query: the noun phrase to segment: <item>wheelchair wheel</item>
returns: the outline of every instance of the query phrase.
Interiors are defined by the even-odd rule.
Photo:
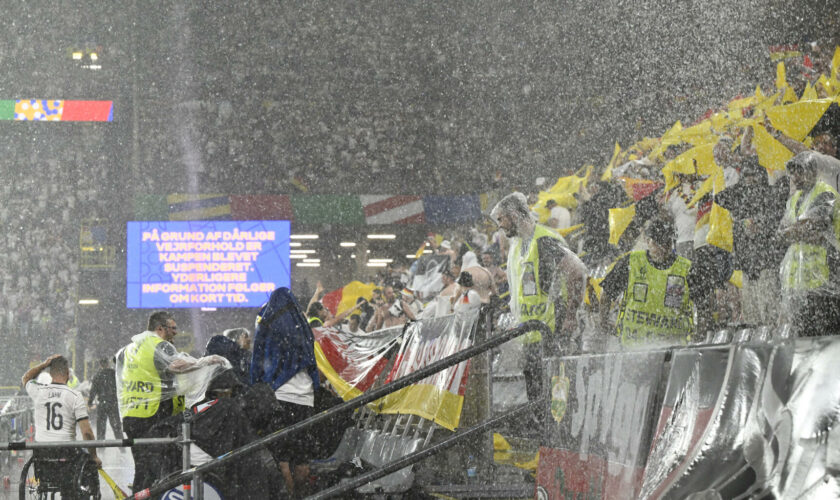
[[[78,470],[75,475],[74,482],[81,498],[96,500],[100,500],[101,496],[98,470],[93,461],[86,457],[80,461],[78,466]]]
[[[40,500],[49,498],[48,494],[35,476],[35,469],[32,457],[25,464],[21,472],[19,487],[19,500],[36,499]]]

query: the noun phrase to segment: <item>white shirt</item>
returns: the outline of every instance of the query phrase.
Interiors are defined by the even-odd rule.
[[[669,196],[666,205],[674,219],[677,233],[677,243],[689,242],[694,240],[694,236],[696,220],[696,206],[689,209],[684,198],[687,197],[690,201],[694,194],[688,186],[678,186]]]
[[[275,398],[280,401],[283,401],[310,407],[314,407],[314,385],[310,376],[305,371],[301,370],[275,391]]]
[[[549,219],[553,219],[555,223],[552,227],[555,229],[563,229],[567,228],[571,226],[571,216],[569,211],[565,208],[561,206],[557,205],[551,209]]]
[[[48,441],[75,441],[77,422],[89,418],[87,405],[83,396],[78,392],[62,384],[49,383],[43,384],[30,380],[25,387],[27,393],[34,401],[35,441],[41,442]]]
[[[463,313],[477,310],[481,305],[481,297],[475,290],[469,289],[466,294],[462,295],[454,305],[454,313]]]

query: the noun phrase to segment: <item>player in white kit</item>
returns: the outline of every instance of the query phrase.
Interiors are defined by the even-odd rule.
[[[85,440],[94,440],[95,436],[90,425],[87,405],[83,396],[66,385],[69,378],[69,367],[67,359],[57,354],[48,358],[42,363],[28,370],[23,376],[21,381],[28,395],[33,399],[34,408],[35,442],[60,441],[75,441],[77,424],[82,436]],[[95,448],[89,448],[89,456],[80,449],[54,449],[35,450],[34,457],[39,458],[61,458],[66,460],[64,469],[71,472],[79,469],[69,468],[82,460],[92,460],[97,468],[101,467],[101,461],[97,456]],[[36,377],[47,368],[52,379],[51,383],[43,384],[35,381]],[[62,482],[70,489],[71,485],[65,478],[50,478]],[[67,491],[68,495],[62,490],[62,497],[74,496],[75,492]]]

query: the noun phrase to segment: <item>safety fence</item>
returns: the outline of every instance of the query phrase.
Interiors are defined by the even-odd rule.
[[[547,378],[550,402],[546,407],[545,442],[540,451],[537,479],[537,498],[686,498],[703,492],[704,498],[837,498],[840,491],[840,433],[836,425],[840,403],[840,379],[835,375],[840,357],[840,337],[794,338],[789,329],[762,327],[719,332],[709,338],[724,344],[564,357],[550,360]]]

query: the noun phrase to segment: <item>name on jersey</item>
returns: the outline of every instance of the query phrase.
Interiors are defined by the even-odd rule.
[[[540,303],[536,304],[523,304],[522,309],[525,316],[532,317],[536,317],[544,315],[546,313],[547,305],[546,303]]]
[[[154,382],[134,381],[128,381],[125,388],[126,391],[133,392],[151,393],[155,391],[155,386]]]
[[[691,329],[690,319],[684,316],[670,317],[650,312],[628,309],[625,314],[625,319],[636,324],[659,328],[676,329],[688,331]]]

